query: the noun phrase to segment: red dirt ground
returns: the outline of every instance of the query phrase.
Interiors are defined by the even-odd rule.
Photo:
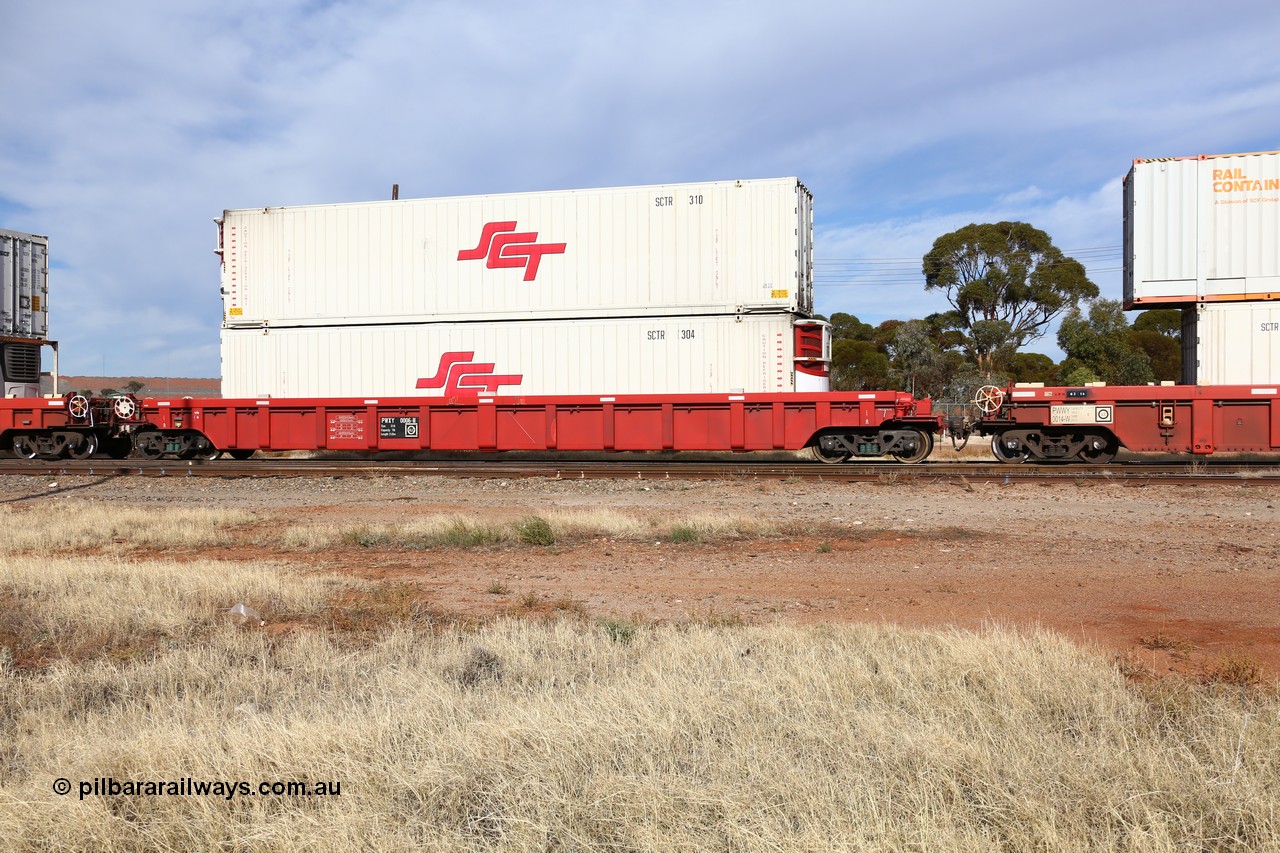
[[[1276,488],[1240,480],[1219,486],[1053,484],[973,485],[962,482],[851,484],[753,481],[662,482],[434,479],[181,481],[122,478],[96,483],[67,478],[51,487],[45,478],[8,478],[0,484],[0,500],[29,506],[88,499],[156,505],[188,504],[248,508],[263,518],[244,547],[218,557],[259,558],[411,586],[436,610],[470,616],[559,609],[604,619],[768,621],[873,621],[912,626],[1043,626],[1122,657],[1127,672],[1205,674],[1227,667],[1257,667],[1266,679],[1280,679],[1280,545]],[[676,544],[658,534],[641,540],[601,539],[556,544],[424,549],[343,547],[319,552],[295,552],[275,546],[271,531],[295,524],[391,523],[443,512],[494,520],[556,510],[590,510],[604,507],[659,521],[659,529],[695,516],[732,516],[782,525],[800,532],[778,538],[744,538]]]

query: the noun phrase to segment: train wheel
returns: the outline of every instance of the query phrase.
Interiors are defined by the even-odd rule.
[[[182,458],[195,459],[210,461],[216,460],[222,455],[221,451],[202,435],[196,435],[192,440],[190,447],[182,454]]]
[[[992,441],[992,450],[995,457],[998,461],[1008,464],[1019,464],[1025,462],[1030,457],[1030,452],[1022,442],[1016,439],[1005,439],[1003,434],[996,434]]]
[[[818,461],[829,464],[838,464],[846,461],[853,455],[833,441],[830,447],[824,447],[824,436],[820,436],[811,447],[812,454]]]
[[[1081,450],[1079,455],[1082,461],[1094,464],[1106,464],[1113,460],[1119,448],[1119,442],[1115,437],[1109,434],[1088,435],[1085,445]]]
[[[914,431],[918,438],[918,442],[916,450],[908,452],[896,452],[890,455],[903,463],[912,464],[920,462],[929,456],[933,448],[933,435],[922,431]]]
[[[159,432],[145,432],[137,435],[133,442],[134,452],[142,458],[155,460],[160,458],[164,455],[165,449],[164,437]]]
[[[248,459],[254,455],[255,450],[251,449],[235,449],[227,451],[233,459],[242,461]]]
[[[39,455],[39,451],[34,439],[25,435],[19,435],[13,439],[12,446],[13,452],[18,458],[29,459],[36,459]]]
[[[81,435],[80,441],[72,445],[68,445],[67,453],[70,458],[81,460],[88,459],[98,452],[100,442],[97,433],[89,432]]]

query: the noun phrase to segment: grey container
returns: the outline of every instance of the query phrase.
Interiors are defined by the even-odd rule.
[[[48,237],[0,229],[0,337],[46,340],[48,336]]]

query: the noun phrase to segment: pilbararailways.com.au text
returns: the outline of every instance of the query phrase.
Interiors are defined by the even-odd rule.
[[[273,780],[254,782],[231,780],[208,781],[186,777],[176,780],[120,780],[110,777],[101,777],[90,780],[82,780],[77,783],[79,799],[97,796],[208,796],[219,797],[229,801],[236,797],[267,796],[342,796],[342,781],[293,781]],[[54,793],[65,795],[72,791],[72,783],[63,777],[53,782]]]

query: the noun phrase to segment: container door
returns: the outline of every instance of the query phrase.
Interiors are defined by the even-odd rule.
[[[47,337],[47,303],[48,248],[44,243],[32,241],[30,245],[28,274],[24,283],[24,287],[19,299],[19,317],[22,327],[19,336],[42,339]]]
[[[810,316],[813,312],[814,299],[813,292],[813,213],[812,194],[803,184],[797,181],[796,188],[797,277],[796,290],[796,311]]]
[[[0,335],[37,339],[43,339],[47,334],[47,307],[46,303],[48,262],[46,244],[43,238],[12,232],[0,234]]]
[[[10,325],[15,315],[16,300],[21,243],[16,237],[0,234],[0,317],[2,334],[10,334]]]

